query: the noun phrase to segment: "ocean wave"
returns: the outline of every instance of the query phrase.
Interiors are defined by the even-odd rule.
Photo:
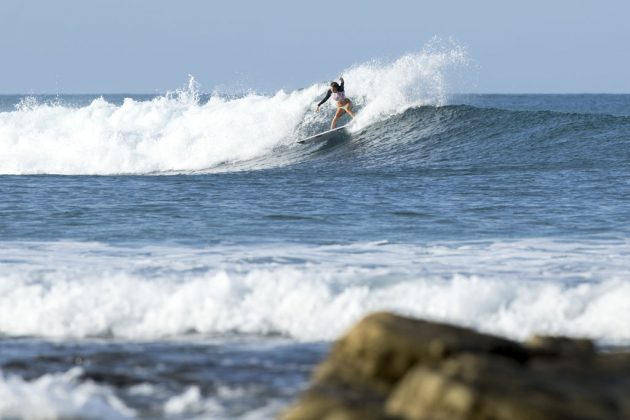
[[[250,94],[235,99],[214,95],[205,102],[200,101],[195,83],[192,79],[188,88],[175,93],[144,101],[128,98],[119,106],[99,97],[86,106],[74,107],[55,102],[42,104],[33,98],[23,101],[15,111],[0,113],[0,147],[3,151],[3,158],[0,162],[0,174],[144,174],[207,170],[227,163],[242,162],[277,153],[277,149],[293,145],[297,137],[323,130],[328,124],[330,102],[321,114],[313,112],[315,104],[328,86],[319,83],[291,92],[280,91],[270,96]],[[464,50],[455,44],[438,48],[432,44],[419,53],[405,55],[389,63],[373,62],[355,66],[344,71],[349,95],[361,111],[356,123],[358,129],[414,106],[445,104],[448,92],[448,76],[450,69],[465,66],[468,59]]]
[[[193,79],[185,90],[145,100],[126,98],[120,105],[98,98],[86,105],[72,106],[57,100],[40,102],[35,98],[26,98],[12,112],[0,112],[0,147],[3,151],[0,174],[71,174],[86,175],[157,174],[161,175],[253,170],[299,165],[336,168],[345,164],[350,168],[402,171],[426,168],[492,168],[529,167],[536,169],[597,168],[626,165],[630,158],[628,143],[630,117],[604,114],[490,108],[450,104],[452,72],[466,68],[469,60],[464,49],[453,44],[403,56],[389,63],[370,62],[349,68],[344,72],[349,93],[359,114],[348,132],[340,132],[328,142],[305,145],[295,144],[297,140],[328,129],[332,105],[318,113],[312,112],[326,85],[317,84],[291,92],[280,91],[273,95],[248,94],[240,97],[214,95],[202,101]]]
[[[629,316],[630,284],[623,278],[629,269],[629,242],[571,242],[549,239],[418,245],[386,244],[358,244],[345,246],[243,247],[231,249],[146,248],[124,249],[97,244],[3,244],[3,262],[0,274],[0,334],[7,336],[63,337],[113,337],[140,340],[187,334],[217,335],[238,333],[259,335],[280,334],[302,341],[332,340],[367,312],[386,309],[409,315],[452,322],[519,339],[534,333],[588,336],[610,344],[630,344],[630,329],[625,321]]]

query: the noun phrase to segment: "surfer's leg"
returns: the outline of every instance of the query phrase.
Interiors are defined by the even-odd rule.
[[[336,127],[336,125],[338,120],[343,113],[345,111],[341,108],[337,108],[337,110],[333,119],[331,123],[331,129],[337,128]]]
[[[346,111],[354,120],[354,115],[352,112],[352,103],[349,98],[347,103],[343,106],[343,110]]]
[[[355,116],[351,110],[352,106],[352,104],[349,100],[345,107],[345,110],[354,120]]]

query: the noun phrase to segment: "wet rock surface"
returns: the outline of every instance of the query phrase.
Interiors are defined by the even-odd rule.
[[[375,313],[364,318],[334,345],[329,355],[315,370],[310,387],[281,417],[285,420],[323,419],[328,420],[390,419],[446,420],[483,419],[503,420],[602,419],[630,419],[630,352],[598,352],[590,339],[536,336],[522,343],[451,325],[407,318],[388,313]]]

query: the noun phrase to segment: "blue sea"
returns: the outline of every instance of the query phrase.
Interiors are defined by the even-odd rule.
[[[445,67],[460,59],[456,53],[436,56],[410,55],[386,64],[368,63],[344,71],[347,92],[358,115],[352,126],[320,142],[299,145],[295,141],[326,129],[335,109],[329,104],[316,114],[313,107],[326,90],[326,83],[276,93],[200,94],[196,85],[161,95],[0,95],[0,417],[179,418],[273,418],[304,389],[313,366],[324,357],[332,341],[366,313],[382,310],[453,323],[521,340],[535,333],[592,337],[601,346],[630,346],[630,95],[461,95],[449,93]]]

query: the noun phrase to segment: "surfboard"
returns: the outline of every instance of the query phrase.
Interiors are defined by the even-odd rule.
[[[315,135],[314,135],[298,141],[296,142],[303,144],[309,142],[318,141],[322,141],[328,139],[329,135],[345,128],[349,126],[351,124],[347,124]]]

